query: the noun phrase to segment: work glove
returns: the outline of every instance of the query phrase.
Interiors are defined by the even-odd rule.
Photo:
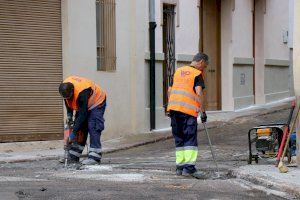
[[[69,136],[68,141],[68,143],[74,143],[76,138],[76,133],[72,132]]]
[[[169,117],[170,117],[170,112],[168,112],[170,111],[166,112],[166,116]]]
[[[201,122],[203,123],[207,122],[207,117],[206,112],[201,112]]]

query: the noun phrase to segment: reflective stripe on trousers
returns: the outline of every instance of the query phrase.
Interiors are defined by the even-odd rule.
[[[171,119],[172,133],[175,141],[176,151],[176,165],[177,169],[184,169],[192,173],[196,170],[195,165],[197,158],[198,154],[197,129],[197,118],[180,112],[174,111],[171,110],[170,115]]]
[[[72,158],[80,158],[81,155],[84,149],[84,146],[82,146],[76,143],[73,143],[71,146],[70,151],[69,149],[69,153],[71,157]]]
[[[88,116],[88,130],[90,137],[90,145],[88,157],[97,161],[100,161],[102,156],[101,151],[101,142],[100,140],[101,134],[104,129],[104,121],[105,121],[103,117],[105,110],[106,106],[106,102],[104,102],[99,108],[99,106],[89,111]]]
[[[191,147],[187,146],[187,147],[176,148],[176,165],[182,166],[183,165],[194,165],[196,164],[196,160],[198,155],[198,148],[193,146]]]

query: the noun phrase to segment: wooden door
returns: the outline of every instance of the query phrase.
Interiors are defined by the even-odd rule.
[[[205,88],[206,102],[206,106],[207,110],[219,110],[221,107],[221,93],[220,82],[221,84],[220,75],[220,51],[221,53],[220,46],[220,7],[221,0],[201,0],[200,13],[200,51],[203,52],[209,56],[209,64],[204,74],[206,89]]]

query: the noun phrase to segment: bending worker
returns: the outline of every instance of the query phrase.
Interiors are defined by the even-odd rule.
[[[170,114],[171,120],[172,133],[175,140],[176,152],[176,174],[179,175],[191,176],[197,178],[203,178],[204,173],[196,169],[195,165],[198,153],[197,132],[197,117],[199,112],[201,112],[201,117],[202,123],[206,123],[207,118],[203,104],[204,99],[203,94],[203,90],[205,87],[203,77],[203,70],[208,66],[208,55],[201,53],[197,53],[193,58],[192,63],[188,66],[179,67],[174,73],[173,82],[169,89],[169,100],[167,110]]]
[[[75,120],[73,130],[69,137],[69,141],[71,145],[68,156],[71,163],[79,162],[80,157],[85,146],[87,138],[87,130],[90,137],[90,146],[87,159],[82,161],[82,165],[89,165],[100,164],[102,155],[101,152],[101,145],[100,138],[102,130],[104,130],[104,120],[103,116],[105,111],[106,103],[106,93],[97,85],[88,79],[76,76],[70,76],[61,83],[59,87],[59,91],[60,95],[64,98],[67,111],[67,116],[68,120],[73,120],[73,112],[76,111]],[[85,133],[84,140],[79,141],[76,135],[80,131]]]

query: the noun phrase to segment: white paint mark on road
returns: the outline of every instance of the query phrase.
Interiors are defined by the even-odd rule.
[[[0,182],[12,182],[27,181],[48,181],[45,179],[37,179],[33,178],[19,177],[14,177],[4,176],[0,176]]]
[[[146,178],[143,174],[134,173],[126,174],[77,174],[72,174],[72,175],[64,173],[65,174],[55,174],[54,176],[62,178],[71,178],[78,179],[97,180],[105,181],[118,182],[143,182],[147,179]]]
[[[111,171],[113,170],[113,166],[105,165],[91,165],[87,166],[82,166],[80,169],[84,171]]]

